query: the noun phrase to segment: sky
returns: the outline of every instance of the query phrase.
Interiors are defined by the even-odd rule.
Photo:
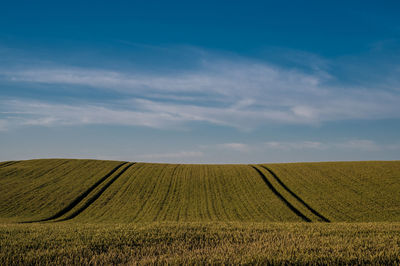
[[[0,161],[39,158],[83,158],[151,162],[184,163],[250,163],[324,161],[400,160],[400,15],[400,3],[395,1],[62,1],[8,1],[1,4],[0,13]]]

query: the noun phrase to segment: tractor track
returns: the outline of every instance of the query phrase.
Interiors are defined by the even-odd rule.
[[[20,161],[7,161],[9,162],[5,162],[1,164],[0,163],[0,168],[8,167],[9,166],[19,162]]]
[[[271,183],[262,171],[255,166],[252,165],[251,167],[256,170],[266,184],[269,188],[285,205],[294,213],[304,221],[307,222],[312,222],[312,220],[305,215],[288,201],[283,195],[279,193],[276,189]]]
[[[322,221],[327,222],[328,222],[329,224],[330,220],[318,212],[309,205],[296,194],[284,184],[278,176],[269,168],[265,166],[261,165],[260,167],[261,167],[268,171],[281,186],[289,193],[298,201],[312,213],[316,216],[320,218]]]
[[[72,219],[81,213],[86,209],[93,203],[105,192],[107,188],[113,184],[122,174],[132,166],[136,163],[129,163],[127,166],[107,183],[94,195],[81,207],[66,217],[56,221],[64,221]],[[127,163],[123,163],[116,169],[112,173],[108,175],[108,177],[123,165]]]
[[[59,211],[55,214],[47,218],[42,219],[33,221],[29,221],[21,222],[22,223],[26,223],[43,222],[53,220],[58,218],[65,214],[71,210],[87,197],[89,194],[91,192],[96,188],[99,186],[108,178],[124,165],[128,163],[126,162],[120,164],[113,169],[89,188],[76,198],[69,204],[61,210]]]

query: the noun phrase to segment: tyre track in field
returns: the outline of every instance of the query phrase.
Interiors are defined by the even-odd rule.
[[[136,163],[130,163],[116,175],[107,183],[94,195],[81,207],[66,217],[56,221],[59,222],[64,221],[72,219],[81,213],[85,210],[101,196],[107,189],[110,186],[124,173],[132,166]],[[122,163],[118,168],[114,168],[113,171],[108,174],[108,178],[110,176],[124,165],[128,164],[126,163]]]
[[[145,202],[141,203],[139,209],[135,211],[135,213],[133,217],[132,216],[132,221],[134,221],[139,218],[140,220],[140,216],[139,216],[147,206],[149,199],[156,189],[157,186],[159,181],[155,181],[150,189],[151,190],[147,193],[146,194],[146,190],[144,194],[142,194],[143,197],[148,194],[147,198],[147,202],[145,199]],[[169,166],[164,166],[164,168],[160,171],[158,179],[161,175],[161,179],[165,174],[165,172],[168,167]],[[141,184],[141,188],[143,188],[147,186],[148,185],[146,182],[143,184]]]
[[[180,165],[179,163],[173,170],[171,176],[171,177],[166,194],[164,196],[161,202],[160,207],[157,211],[157,214],[154,216],[153,221],[157,221],[158,218],[163,208],[163,207],[169,196],[171,196],[170,193],[172,186],[175,177],[174,176],[177,170]],[[167,211],[166,216],[168,213]],[[179,177],[175,178],[178,179],[178,178]]]
[[[320,218],[322,221],[330,223],[330,220],[318,212],[309,205],[296,194],[283,183],[281,179],[277,176],[275,172],[274,172],[269,168],[265,166],[261,165],[260,167],[261,167],[268,171],[281,186],[289,193],[299,202],[305,207],[312,213],[316,216]]]
[[[68,161],[62,161],[62,162],[51,168],[46,170],[43,170],[45,171],[39,174],[41,175],[37,176],[34,170],[29,171],[26,175],[35,175],[33,176],[38,177],[43,176],[48,174],[52,172],[53,171],[54,171],[59,167],[63,165],[68,163]],[[11,164],[17,163],[22,161],[16,161],[13,163]],[[10,173],[13,173],[17,171],[19,170],[15,170]],[[10,164],[8,165],[6,166],[8,166],[12,165]]]
[[[19,162],[20,161],[8,161],[10,162],[5,162],[1,164],[0,163],[0,168],[8,167],[9,166]]]
[[[272,184],[261,170],[255,166],[251,165],[252,168],[256,170],[268,187],[284,204],[294,213],[304,221],[307,222],[312,222],[312,220],[305,215],[288,201],[286,199],[282,194],[280,194]]]
[[[61,210],[55,214],[47,218],[42,219],[40,220],[30,221],[20,222],[23,223],[28,223],[41,222],[53,220],[58,218],[65,214],[71,210],[88,196],[90,192],[91,192],[96,188],[99,186],[108,178],[124,165],[128,163],[126,162],[125,162],[118,165],[113,169],[94,184],[76,198],[69,204]]]

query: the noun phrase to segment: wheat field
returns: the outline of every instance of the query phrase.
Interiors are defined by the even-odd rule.
[[[90,160],[44,159],[42,160],[0,162],[0,264],[83,264],[188,263],[212,263],[239,264],[243,263],[282,264],[400,264],[400,161],[374,162],[344,162],[236,165],[191,165],[142,163]]]

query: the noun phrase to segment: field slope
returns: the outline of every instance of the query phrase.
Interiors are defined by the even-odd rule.
[[[272,171],[269,173],[272,179],[272,173],[278,177],[288,188],[292,190],[306,202],[321,213],[328,217],[333,221],[354,222],[381,222],[400,221],[400,161],[390,161],[388,162],[338,162],[314,163],[270,164],[263,165]]]
[[[400,265],[400,161],[384,162],[351,162],[237,165],[196,165],[162,164],[88,160],[49,159],[0,162],[0,265],[43,265],[187,264],[346,265]]]
[[[364,162],[306,163],[250,165],[189,165],[167,164],[133,163],[112,161],[50,159],[46,160],[11,161],[0,163],[0,222],[53,222],[58,221],[127,223],[136,222],[328,222],[387,222],[400,221],[400,162]]]
[[[258,222],[267,221],[300,221],[302,220],[282,203],[266,186],[255,170],[246,165],[183,165],[149,164],[137,163],[112,184],[102,196],[90,206],[80,215],[76,217],[76,221],[139,222],[166,221],[250,221]]]
[[[108,161],[84,160],[50,159],[44,160],[34,160],[14,162],[0,165],[0,221],[10,222],[37,221],[51,217],[68,207],[76,198],[85,193],[88,189],[114,169],[122,164],[122,162]]]

